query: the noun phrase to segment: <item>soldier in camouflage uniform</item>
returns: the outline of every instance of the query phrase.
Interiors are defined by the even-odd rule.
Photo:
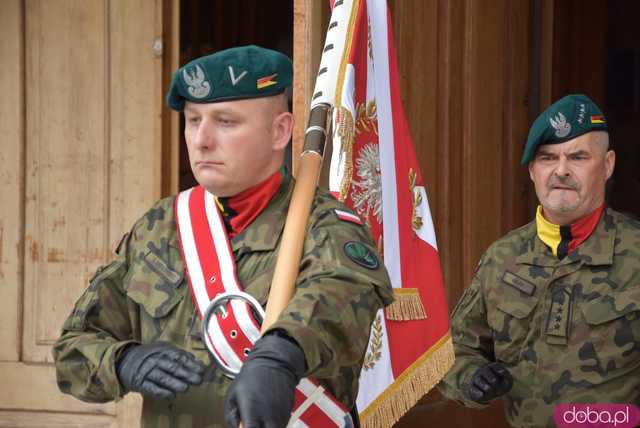
[[[62,333],[53,350],[60,390],[85,401],[100,402],[119,399],[129,391],[141,392],[144,398],[142,421],[148,427],[208,427],[237,426],[241,418],[246,428],[286,426],[293,403],[293,389],[301,377],[312,375],[350,410],[354,407],[360,369],[367,345],[371,324],[378,309],[393,301],[387,272],[377,258],[371,237],[363,225],[339,218],[335,209],[347,209],[326,192],[317,191],[312,208],[294,297],[276,323],[259,339],[233,383],[215,367],[203,341],[201,321],[192,300],[180,250],[174,214],[174,196],[157,202],[133,227],[118,247],[116,260],[98,271],[64,324]],[[238,279],[248,293],[265,306],[294,181],[281,168],[284,150],[291,134],[292,116],[287,110],[284,89],[291,85],[292,67],[288,58],[274,51],[250,46],[226,50],[191,62],[176,72],[167,100],[170,107],[185,112],[185,133],[191,165],[198,182],[217,197],[235,258]]]
[[[533,123],[521,163],[527,164],[541,205],[534,221],[508,234],[490,246],[481,259],[471,284],[461,298],[452,315],[452,332],[456,357],[455,365],[440,385],[440,390],[448,397],[470,407],[482,408],[492,399],[503,396],[507,420],[514,427],[552,427],[554,407],[561,403],[640,403],[640,222],[604,206],[605,183],[614,170],[615,154],[609,150],[606,122],[597,106],[584,95],[570,95],[553,104]]]

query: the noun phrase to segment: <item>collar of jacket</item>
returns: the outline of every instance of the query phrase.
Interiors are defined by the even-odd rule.
[[[570,253],[561,260],[554,256],[548,246],[541,241],[537,235],[535,219],[529,226],[529,237],[517,258],[515,263],[542,266],[559,266],[582,262],[587,265],[595,266],[602,265],[611,265],[613,261],[614,247],[616,235],[616,229],[613,217],[608,212],[608,208],[605,209],[598,224],[590,237],[586,240],[574,251]]]
[[[276,194],[262,212],[257,216],[255,220],[240,233],[232,238],[230,242],[233,252],[238,256],[245,253],[259,251],[270,251],[276,248],[279,242],[286,218],[290,199],[294,184],[294,180],[289,173],[283,175],[281,184]]]

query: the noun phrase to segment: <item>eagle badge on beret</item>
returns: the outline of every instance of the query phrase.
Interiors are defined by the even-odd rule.
[[[209,95],[211,88],[211,84],[207,81],[203,70],[196,64],[194,68],[189,71],[187,69],[183,69],[183,78],[188,87],[188,91],[191,96],[198,99],[203,98]]]
[[[567,122],[566,117],[560,111],[556,116],[549,119],[550,123],[555,130],[555,135],[559,138],[563,138],[570,134],[571,130],[571,124]]]

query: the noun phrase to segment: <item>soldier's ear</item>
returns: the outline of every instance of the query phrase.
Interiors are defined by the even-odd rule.
[[[610,150],[606,153],[605,157],[606,179],[608,180],[611,176],[614,170],[616,157],[614,150]]]
[[[284,150],[291,138],[293,127],[293,115],[289,112],[282,112],[275,116],[272,124],[273,142],[272,146],[274,150]]]
[[[533,171],[533,164],[534,160],[532,159],[533,160],[529,161],[528,166],[529,175],[532,182],[534,182]]]

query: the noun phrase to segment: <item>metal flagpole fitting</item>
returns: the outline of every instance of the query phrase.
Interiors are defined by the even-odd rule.
[[[214,334],[208,327],[212,317],[220,317],[223,319],[228,316],[227,303],[233,300],[240,300],[248,304],[255,319],[260,326],[263,322],[265,317],[265,311],[257,300],[247,292],[226,292],[218,294],[209,304],[204,314],[202,324],[202,331],[203,339],[209,351],[217,365],[228,378],[234,379],[240,371],[240,367],[234,367],[230,365],[221,357],[219,352],[215,349],[213,342]],[[232,331],[228,333],[232,339],[239,333]],[[226,337],[222,337],[221,340],[228,341]]]

